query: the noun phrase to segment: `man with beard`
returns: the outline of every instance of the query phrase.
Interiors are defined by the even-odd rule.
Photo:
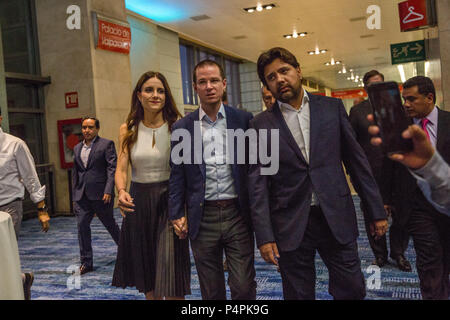
[[[354,205],[341,163],[344,163],[361,198],[367,201],[367,212],[377,237],[384,236],[388,226],[382,200],[365,155],[355,138],[341,99],[310,95],[301,87],[302,72],[295,56],[284,48],[272,48],[259,57],[257,65],[260,79],[268,88],[277,100],[270,109],[259,114],[251,122],[251,127],[258,129],[279,130],[279,170],[274,176],[261,175],[264,165],[260,163],[251,166],[249,172],[249,182],[251,213],[258,247],[265,261],[280,266],[284,299],[315,299],[315,255],[317,250],[329,270],[329,292],[336,299],[362,299],[365,295],[365,283],[360,264],[357,247],[358,228]],[[258,147],[271,149],[269,143],[263,146],[260,140]]]

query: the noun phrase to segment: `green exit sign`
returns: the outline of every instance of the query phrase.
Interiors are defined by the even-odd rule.
[[[420,61],[426,60],[426,56],[425,41],[423,40],[417,40],[419,41],[404,42],[406,43],[391,44],[391,56],[392,64],[399,64],[411,62]]]

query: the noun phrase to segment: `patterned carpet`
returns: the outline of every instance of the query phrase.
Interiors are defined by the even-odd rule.
[[[47,300],[61,299],[80,300],[115,300],[144,299],[143,295],[133,288],[123,289],[110,286],[114,267],[117,248],[106,230],[98,219],[94,219],[91,226],[94,255],[94,272],[83,275],[78,283],[72,275],[73,270],[79,266],[79,250],[76,227],[76,221],[74,217],[59,217],[51,219],[51,230],[46,234],[40,232],[40,225],[36,219],[28,220],[23,222],[19,240],[19,246],[22,268],[23,272],[34,271],[35,279],[32,288],[32,299]],[[411,241],[405,255],[413,267],[413,272],[408,273],[398,270],[393,264],[389,264],[381,269],[381,282],[379,288],[367,289],[367,299],[387,299],[391,300],[406,299],[421,299],[419,284],[415,263],[415,253]],[[259,252],[255,247],[255,262],[258,300],[282,300],[282,289],[280,276],[274,266],[266,264],[260,256]],[[359,197],[353,197],[358,214],[358,223],[360,234],[358,241],[359,251],[363,272],[366,280],[373,278],[374,271],[367,270],[371,263],[373,257],[364,228],[364,224],[359,207]],[[316,299],[329,299],[333,298],[328,294],[328,272],[318,254],[316,260],[317,279],[316,288]],[[192,278],[191,284],[192,294],[185,298],[192,300],[201,299],[199,284],[194,263],[191,254]],[[121,222],[121,216],[116,208],[115,213],[116,220]],[[231,297],[227,288],[227,297]]]

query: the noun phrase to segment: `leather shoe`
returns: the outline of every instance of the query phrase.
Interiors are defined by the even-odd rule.
[[[33,283],[34,279],[34,275],[31,271],[30,273],[25,273],[24,275],[25,277],[23,282],[24,298],[26,300],[31,300],[31,287]]]
[[[409,272],[413,271],[412,270],[411,266],[409,262],[403,255],[400,255],[395,258],[395,259],[397,263],[397,267],[402,271]]]
[[[374,259],[372,263],[374,265],[378,265],[376,266],[382,267],[387,263],[387,259],[383,257],[376,257],[376,259]]]
[[[82,275],[89,272],[93,271],[93,267],[88,266],[83,264],[83,265],[80,266],[80,275]]]

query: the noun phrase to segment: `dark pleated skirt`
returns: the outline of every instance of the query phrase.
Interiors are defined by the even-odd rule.
[[[160,297],[178,297],[191,294],[190,288],[191,270],[188,239],[181,240],[175,235],[172,225],[168,219],[167,205],[168,201],[168,181],[153,183],[140,183],[132,182],[130,188],[130,195],[134,199],[135,207],[135,213],[127,213],[122,223],[121,234],[113,277],[112,285],[118,287],[135,287],[141,292],[146,293],[154,290],[154,295]]]

